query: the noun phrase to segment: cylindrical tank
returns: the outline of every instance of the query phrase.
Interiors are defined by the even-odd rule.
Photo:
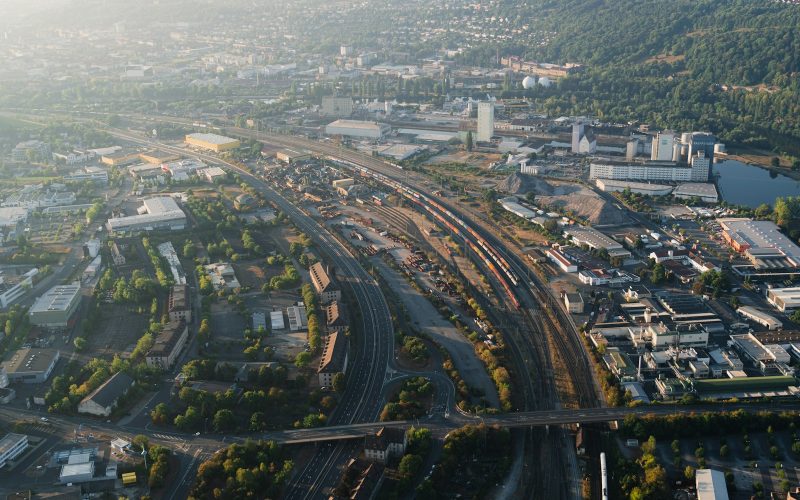
[[[533,88],[536,84],[536,80],[535,77],[528,75],[530,76],[527,76],[523,79],[522,84],[524,89],[529,89]]]
[[[608,481],[606,461],[606,457],[604,452],[601,452],[600,456],[601,476],[601,492],[602,500],[609,500],[608,491]]]

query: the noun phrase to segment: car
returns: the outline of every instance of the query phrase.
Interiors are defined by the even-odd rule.
[[[194,434],[196,436],[200,436],[201,433],[199,431]]]
[[[50,420],[46,417],[40,417],[40,420],[43,422],[47,422]]]

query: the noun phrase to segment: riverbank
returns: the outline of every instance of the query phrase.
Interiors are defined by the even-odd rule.
[[[790,165],[785,159],[781,158],[781,167],[776,167],[772,166],[772,159],[774,156],[766,152],[755,150],[735,150],[729,153],[718,153],[714,155],[721,160],[736,160],[740,162],[752,165],[773,172],[784,175],[796,180],[800,180],[800,171],[795,171],[791,170]]]

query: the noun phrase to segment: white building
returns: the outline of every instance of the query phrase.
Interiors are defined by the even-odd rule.
[[[708,333],[705,329],[687,330],[672,330],[668,328],[662,323],[647,325],[644,332],[646,336],[650,337],[653,350],[663,350],[672,346],[681,347],[705,347],[708,343]]]
[[[328,124],[325,129],[325,134],[332,136],[343,136],[378,140],[389,134],[391,129],[388,124],[376,122],[351,120],[344,120],[340,119]]]
[[[116,407],[120,398],[124,396],[133,385],[135,381],[130,376],[123,372],[117,372],[83,399],[78,406],[78,412],[98,416],[109,417]]]
[[[707,156],[704,150],[700,150],[690,158],[690,164],[692,171],[692,176],[691,180],[694,182],[704,183],[708,181],[711,167],[711,158]]]
[[[680,199],[691,199],[696,197],[706,203],[717,203],[719,199],[718,193],[714,184],[701,182],[681,183],[673,192],[673,197]]]
[[[143,205],[140,209],[141,214],[127,217],[110,218],[106,225],[109,232],[116,233],[135,233],[162,229],[173,230],[183,230],[186,225],[186,215],[173,198],[168,196],[160,196],[143,200]]]
[[[478,105],[478,111],[477,128],[476,141],[481,142],[489,142],[494,134],[494,103],[490,102],[480,102]]]
[[[16,277],[15,283],[4,276],[0,275],[0,307],[7,308],[15,302],[32,288],[32,278],[38,274],[38,268],[33,268],[20,277]]]
[[[590,179],[634,180],[643,181],[692,182],[693,178],[691,167],[682,165],[672,162],[622,162],[610,160],[595,160],[590,165]]]
[[[757,323],[768,328],[768,330],[777,330],[783,328],[783,323],[773,316],[751,306],[742,306],[737,309],[737,311],[740,315]]]
[[[572,240],[577,246],[585,245],[592,249],[603,250],[607,251],[610,257],[628,258],[631,257],[631,253],[623,247],[623,245],[602,233],[590,227],[575,226],[569,228],[564,231]]]
[[[668,195],[673,192],[673,187],[668,185],[630,181],[625,181],[600,178],[595,179],[596,186],[603,192],[622,192],[628,190],[633,193],[651,196],[663,196]]]
[[[668,131],[664,131],[657,134],[653,140],[651,152],[651,160],[658,161],[673,161],[675,138],[675,133]]]
[[[552,262],[564,272],[569,273],[574,273],[578,271],[577,264],[571,261],[561,252],[553,248],[549,248],[546,252],[548,259]]]
[[[28,447],[28,439],[27,435],[12,433],[7,433],[0,441],[0,469],[6,466],[7,462],[14,460],[18,456]]]
[[[697,500],[729,500],[724,473],[718,470],[706,469],[699,469],[695,472]]]
[[[788,287],[786,288],[771,288],[767,290],[767,301],[777,309],[782,312],[795,309],[800,308],[800,287]]]

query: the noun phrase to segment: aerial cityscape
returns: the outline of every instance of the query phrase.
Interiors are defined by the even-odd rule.
[[[392,0],[2,0],[0,12],[0,499],[338,499],[657,500],[800,499],[800,1]]]

